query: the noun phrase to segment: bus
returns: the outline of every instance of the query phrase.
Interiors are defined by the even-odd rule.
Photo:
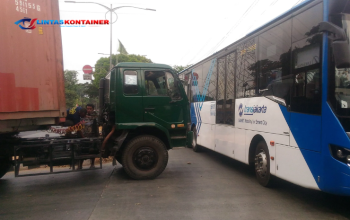
[[[309,0],[298,5],[287,12],[228,46],[179,73],[191,104],[191,129],[194,133],[193,150],[198,151],[203,147],[214,151],[255,167],[257,181],[264,186],[270,186],[276,177],[304,187],[340,195],[350,195],[350,49],[349,45],[350,21],[350,0]]]

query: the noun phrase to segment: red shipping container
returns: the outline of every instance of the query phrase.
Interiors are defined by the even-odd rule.
[[[61,31],[59,25],[40,25],[34,22],[35,29],[21,29],[19,25],[29,27],[33,19],[44,20],[60,20],[58,0],[0,0],[0,6],[1,10],[0,17],[0,105],[0,133],[34,129],[37,125],[44,125],[56,123],[59,118],[64,118],[66,114],[64,87],[63,60],[62,50]],[[31,20],[24,23],[16,24],[14,23],[26,17]]]

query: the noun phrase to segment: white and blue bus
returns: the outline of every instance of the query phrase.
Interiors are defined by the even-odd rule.
[[[202,146],[247,164],[255,165],[256,178],[262,186],[270,186],[275,176],[304,187],[342,195],[350,195],[350,57],[349,36],[350,30],[350,0],[314,0],[305,2],[216,53],[185,70],[179,74],[184,83],[191,106],[192,129],[194,133],[193,151],[198,151]]]

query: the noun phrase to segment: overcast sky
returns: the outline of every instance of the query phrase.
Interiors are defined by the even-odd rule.
[[[118,1],[106,0],[94,0],[109,7],[127,6],[156,9],[156,12],[129,8],[123,8],[116,10],[119,19],[113,24],[113,53],[117,53],[118,45],[118,39],[122,42],[129,54],[145,55],[154,62],[172,65],[184,65],[193,64],[241,38],[250,32],[288,10],[304,0],[217,0],[213,1],[185,0],[122,0]],[[108,57],[97,53],[104,53],[109,54],[110,48],[110,25],[103,26],[97,27],[61,27],[62,33],[64,61],[64,68],[79,71],[79,79],[82,83],[82,66],[87,65],[94,66],[96,62],[101,56]],[[70,3],[65,3],[64,0],[59,0],[60,6],[60,15],[62,20],[68,19],[81,20],[98,20],[105,19],[106,9],[96,4]],[[86,3],[90,0],[82,0]],[[109,19],[109,13],[106,18]]]

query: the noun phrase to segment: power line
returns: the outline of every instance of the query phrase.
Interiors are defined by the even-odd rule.
[[[256,6],[255,5],[259,2],[259,0],[255,0],[248,8],[244,13],[238,22],[236,22],[236,24],[232,26],[227,34],[211,49],[210,53],[211,55],[212,51],[216,51],[214,50],[222,44],[222,43],[236,27],[240,24],[243,19],[252,8]],[[195,57],[193,57],[187,65],[189,65],[194,59],[198,57],[198,55],[195,55]],[[201,50],[203,50],[203,49],[206,45],[205,44]]]
[[[259,19],[264,13],[265,15],[265,12],[279,1],[280,0],[276,0],[272,2],[259,16]],[[254,25],[254,22],[257,20],[255,20],[252,25],[248,28],[248,33],[250,30]]]
[[[210,53],[212,53],[221,45],[223,41],[227,39],[227,38],[231,33],[243,20],[250,11],[251,10],[256,6],[259,1],[260,0],[255,0],[245,12],[235,25],[233,25],[229,31],[219,42],[211,51]]]
[[[242,21],[248,14],[250,10],[252,10],[257,4],[259,0],[256,0],[256,1],[252,3],[242,16],[238,22],[233,26],[232,27],[226,35],[220,40],[218,44],[217,44],[212,48],[208,54],[212,54],[227,38],[230,34]],[[260,15],[259,17],[263,15],[268,9],[276,4],[279,0],[274,0],[270,5],[270,6],[265,9]],[[298,0],[292,7],[292,8],[294,7],[305,0]],[[194,58],[193,57],[187,65],[192,62],[195,58],[197,58],[199,53],[197,53]],[[202,49],[200,50],[201,52],[206,45],[204,45]],[[253,25],[248,29],[249,30]],[[186,56],[188,54],[187,52]],[[183,59],[182,57],[181,61]]]

